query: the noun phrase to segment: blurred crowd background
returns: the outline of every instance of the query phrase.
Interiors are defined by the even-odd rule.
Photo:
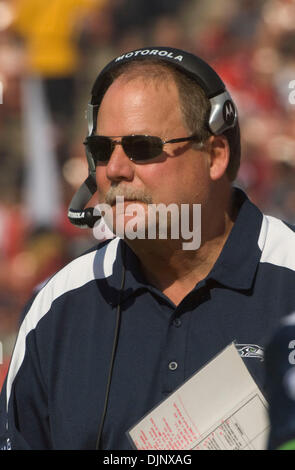
[[[0,262],[0,364],[0,389],[12,351],[22,309],[36,287],[66,263],[97,242],[91,230],[75,229],[67,219],[67,207],[75,191],[88,175],[83,145],[83,140],[87,132],[85,113],[92,85],[99,71],[108,61],[125,51],[152,45],[163,45],[182,48],[201,56],[214,67],[226,83],[238,106],[241,125],[243,155],[241,167],[236,184],[245,189],[250,198],[266,213],[279,217],[290,223],[295,222],[295,0],[49,0],[0,0]]]

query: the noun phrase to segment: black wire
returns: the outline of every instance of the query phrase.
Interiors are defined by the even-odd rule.
[[[121,320],[121,297],[123,290],[125,282],[125,258],[124,254],[125,250],[124,241],[123,243],[123,264],[122,273],[121,284],[120,288],[116,314],[116,324],[114,336],[113,346],[110,364],[108,379],[106,389],[104,406],[101,420],[97,437],[96,445],[95,449],[100,451],[101,438],[106,414],[108,405],[109,395],[112,378],[113,369],[114,363],[117,347],[119,337],[119,333]]]

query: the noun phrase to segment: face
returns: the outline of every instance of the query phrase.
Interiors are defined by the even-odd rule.
[[[130,204],[138,203],[146,214],[148,203],[168,205],[172,203],[183,204],[206,203],[210,186],[209,167],[209,156],[206,152],[193,148],[192,142],[183,142],[165,145],[163,153],[146,163],[136,163],[128,158],[121,145],[116,145],[111,157],[108,163],[99,164],[96,169],[99,203],[105,203],[112,204],[117,195],[124,196],[124,212]],[[177,88],[172,80],[164,83],[145,82],[139,77],[127,81],[123,74],[108,89],[103,99],[99,110],[97,134],[107,136],[120,136],[136,134],[142,134],[160,137],[165,140],[190,136],[190,133],[184,124],[180,108]],[[115,224],[117,209],[113,206],[113,218]],[[125,216],[124,225],[131,219]]]

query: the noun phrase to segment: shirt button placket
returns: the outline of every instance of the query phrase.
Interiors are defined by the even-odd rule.
[[[180,318],[181,311],[174,311],[173,319],[171,317],[167,338],[165,357],[166,357],[165,364],[166,371],[165,378],[163,385],[163,390],[166,393],[170,393],[183,383],[185,378],[184,374],[186,351],[187,346],[186,341],[187,336],[188,318]]]

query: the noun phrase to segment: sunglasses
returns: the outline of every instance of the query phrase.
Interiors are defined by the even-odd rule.
[[[193,135],[188,137],[172,139],[164,142],[160,137],[145,135],[130,135],[121,137],[121,141],[105,136],[93,135],[86,138],[84,144],[90,152],[95,164],[108,162],[114,150],[116,145],[122,145],[124,151],[131,161],[142,162],[148,161],[160,155],[163,151],[164,146],[167,144],[177,143],[189,141],[201,142],[198,137]]]

